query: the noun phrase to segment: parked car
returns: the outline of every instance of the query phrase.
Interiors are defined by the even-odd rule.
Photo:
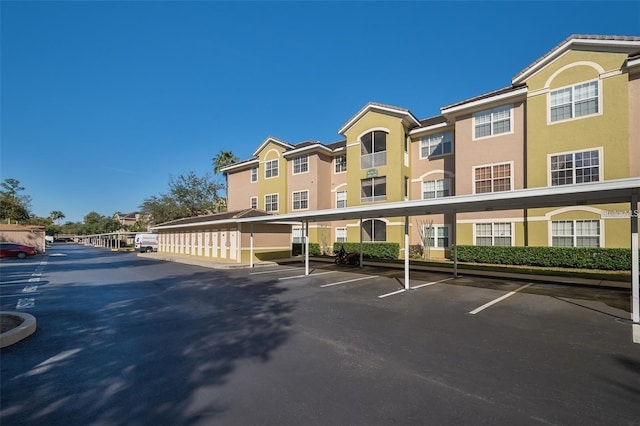
[[[37,252],[35,247],[13,243],[2,242],[0,245],[0,257],[16,257],[21,259],[25,258],[30,255],[36,255]]]

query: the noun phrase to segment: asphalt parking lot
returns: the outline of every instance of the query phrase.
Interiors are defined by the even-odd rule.
[[[640,346],[632,341],[629,291],[477,277],[452,278],[449,274],[411,271],[411,290],[404,291],[403,270],[368,267],[360,269],[312,262],[309,277],[300,262],[250,269],[217,270],[128,254],[115,254],[90,248],[68,246],[57,249],[61,257],[50,256],[39,272],[41,281],[33,306],[24,309],[38,318],[39,329],[32,337],[2,351],[2,417],[9,424],[181,424],[264,425],[513,424],[640,424]],[[27,268],[22,271],[2,266],[11,273],[13,290],[31,277]]]

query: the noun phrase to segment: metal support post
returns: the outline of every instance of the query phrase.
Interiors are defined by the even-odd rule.
[[[308,221],[304,221],[304,230],[305,252],[305,275],[309,275],[309,243],[308,226]]]
[[[632,195],[630,212],[631,216],[631,247],[632,261],[631,270],[632,292],[632,321],[635,323],[640,323],[640,269],[639,260],[638,219],[639,212],[638,209],[638,194],[636,193]]]
[[[404,273],[405,285],[404,283],[405,290],[409,290],[410,286],[409,269],[409,220],[408,216],[405,216],[404,233],[404,248],[405,252],[404,267]]]

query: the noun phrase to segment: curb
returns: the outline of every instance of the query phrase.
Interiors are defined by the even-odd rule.
[[[6,316],[21,320],[23,321],[16,327],[4,333],[0,333],[0,349],[14,344],[28,337],[36,331],[37,326],[36,317],[26,313],[1,311],[0,316]]]

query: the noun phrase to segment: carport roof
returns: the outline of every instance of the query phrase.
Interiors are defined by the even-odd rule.
[[[418,200],[358,206],[346,208],[319,210],[258,217],[244,217],[236,220],[243,223],[309,221],[315,222],[383,217],[415,216],[431,214],[457,213],[568,206],[630,202],[632,195],[640,193],[640,178],[631,178],[562,186],[534,188],[504,192],[462,195],[426,200]]]

